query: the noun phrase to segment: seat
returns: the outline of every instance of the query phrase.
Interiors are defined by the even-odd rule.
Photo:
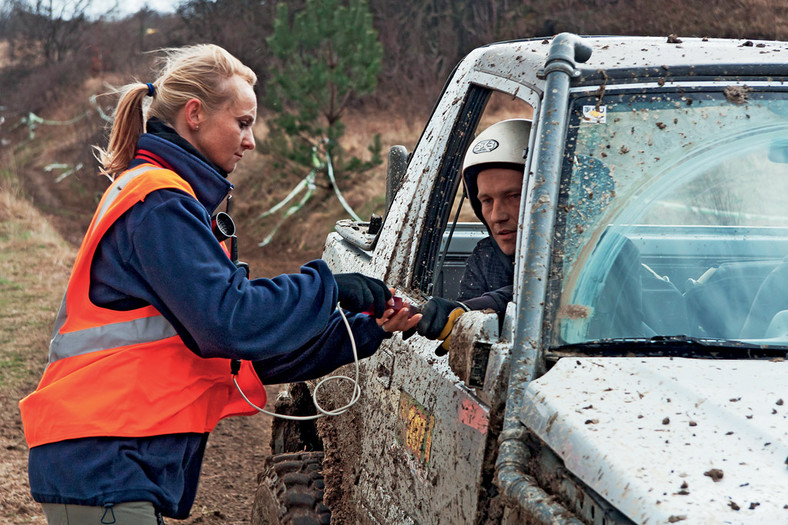
[[[690,288],[684,294],[690,325],[690,335],[698,337],[706,337],[728,339],[737,339],[740,335],[755,297],[768,275],[775,267],[774,261],[746,261],[722,264],[705,274]],[[762,336],[771,319],[771,315],[764,323],[754,319],[748,331],[758,331]],[[778,311],[773,309],[772,315]]]
[[[788,257],[786,257],[765,277],[752,300],[745,320],[738,335],[743,339],[756,339],[766,337],[767,330],[775,317],[778,313],[788,309]]]
[[[642,300],[643,306],[644,322],[658,334],[663,335],[686,335],[688,331],[687,314],[683,295],[675,285],[666,277],[660,275],[643,263],[641,272]]]
[[[633,338],[650,337],[656,333],[644,323],[644,316],[642,290],[642,277],[644,271],[638,249],[630,239],[620,235],[607,232],[604,237],[610,236],[607,242],[601,241],[597,248],[605,246],[615,258],[608,271],[600,283],[592,314],[587,329],[586,337],[590,339]]]

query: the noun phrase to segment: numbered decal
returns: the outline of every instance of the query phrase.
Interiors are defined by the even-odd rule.
[[[430,451],[435,420],[434,416],[422,405],[407,393],[402,392],[400,396],[397,425],[396,440],[402,446],[423,464],[428,464],[430,459]]]

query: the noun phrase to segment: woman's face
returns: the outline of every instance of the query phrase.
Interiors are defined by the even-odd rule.
[[[256,97],[252,87],[240,77],[235,76],[228,81],[228,89],[231,95],[225,103],[211,112],[202,110],[199,125],[187,138],[208,160],[225,170],[228,174],[232,172],[243,156],[245,151],[253,149],[255,145],[252,128],[256,118],[257,110]]]

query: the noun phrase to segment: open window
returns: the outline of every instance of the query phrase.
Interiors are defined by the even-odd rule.
[[[477,243],[489,235],[485,226],[476,216],[469,202],[462,183],[461,170],[465,154],[476,136],[491,125],[503,120],[515,118],[533,119],[533,106],[518,95],[519,87],[512,82],[511,92],[490,89],[477,85],[472,86],[466,97],[461,115],[451,132],[451,139],[430,198],[429,210],[426,218],[428,226],[420,241],[412,288],[421,290],[425,295],[456,299],[459,294],[466,261],[473,251]]]

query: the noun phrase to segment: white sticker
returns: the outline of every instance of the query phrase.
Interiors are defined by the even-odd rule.
[[[583,119],[585,122],[596,123],[606,123],[606,106],[594,106],[591,105],[587,106],[583,106]]]

